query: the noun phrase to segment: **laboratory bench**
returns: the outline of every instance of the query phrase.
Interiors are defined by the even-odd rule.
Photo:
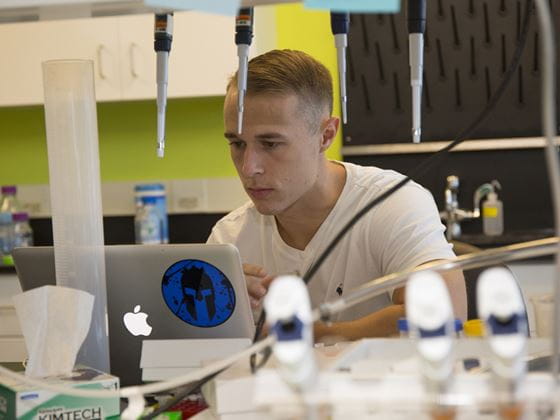
[[[14,267],[0,266],[0,361],[18,362],[25,356],[25,348],[11,299],[11,297],[21,291]],[[546,256],[525,261],[513,262],[508,265],[518,280],[525,297],[531,330],[534,330],[533,309],[530,303],[531,299],[544,294],[551,293],[553,289],[554,267],[552,256]],[[205,242],[213,225],[225,214],[216,214],[174,214],[169,216],[170,236],[170,243],[197,243]],[[465,233],[459,240],[484,249],[554,236],[553,229],[532,230],[505,232],[502,236],[490,237],[473,233]],[[117,217],[104,217],[104,231],[105,243],[110,245],[134,243],[134,216],[119,216]],[[52,221],[48,218],[32,219],[30,223],[34,231],[36,245],[52,245]]]

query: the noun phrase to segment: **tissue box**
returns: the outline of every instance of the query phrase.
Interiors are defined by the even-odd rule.
[[[120,414],[120,402],[118,397],[96,399],[71,396],[57,393],[36,388],[4,376],[0,372],[0,420],[16,419],[35,420],[71,420],[75,419],[100,420],[108,418],[117,418]],[[71,375],[64,377],[51,377],[42,379],[47,383],[54,384],[62,384],[76,388],[99,389],[119,389],[119,378],[84,366],[76,366]]]

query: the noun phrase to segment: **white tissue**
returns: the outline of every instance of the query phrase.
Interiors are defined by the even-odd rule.
[[[13,299],[28,351],[28,360],[25,375],[38,378],[50,376],[67,375],[71,373],[79,350],[86,337],[90,327],[94,300],[94,296],[89,293],[80,290],[57,286],[43,286],[14,296]]]

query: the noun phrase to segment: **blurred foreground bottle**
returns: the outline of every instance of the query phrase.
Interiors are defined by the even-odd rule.
[[[33,246],[33,232],[31,227],[29,223],[29,218],[28,213],[24,212],[17,212],[13,214],[14,232],[14,247],[20,247]]]
[[[17,186],[2,186],[1,189],[0,212],[8,212],[13,214],[22,211],[22,208],[16,196],[17,192]]]
[[[0,212],[0,265],[12,265],[11,253],[13,248],[14,240],[14,225],[13,221],[12,214],[8,212]]]

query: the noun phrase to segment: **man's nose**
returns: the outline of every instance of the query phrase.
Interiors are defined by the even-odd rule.
[[[252,148],[248,147],[245,151],[243,155],[242,172],[244,176],[249,177],[259,174],[263,173],[263,168],[261,156],[259,155],[258,151]]]

